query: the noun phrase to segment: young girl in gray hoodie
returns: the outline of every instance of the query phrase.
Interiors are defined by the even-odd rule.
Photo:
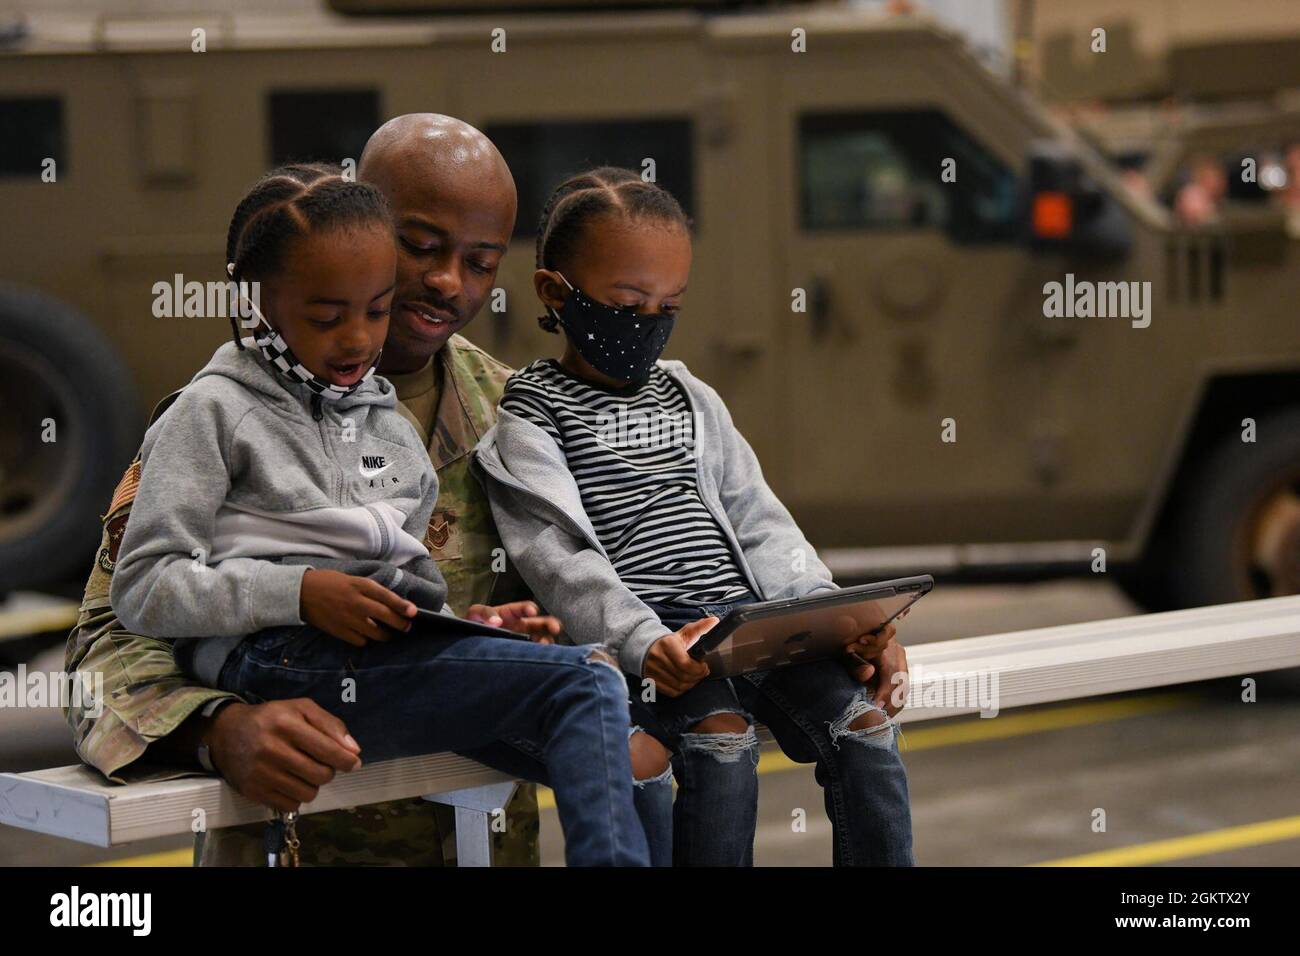
[[[625,686],[604,652],[482,635],[451,637],[436,620],[412,631],[417,607],[443,612],[447,588],[424,542],[438,490],[436,473],[416,429],[398,412],[393,387],[374,373],[387,332],[396,265],[393,226],[382,194],[321,165],[277,169],[254,186],[235,211],[227,239],[228,274],[248,295],[241,300],[254,322],[251,338],[226,342],[147,433],[141,450],[142,474],[110,589],[114,609],[125,628],[176,642],[178,661],[197,679],[255,700],[308,697],[344,721],[368,760],[453,750],[555,788],[570,864],[644,865],[649,857],[632,801]]]
[[[396,264],[384,200],[377,191],[315,167],[291,167],[264,178],[235,212],[228,272],[239,299],[230,317],[235,340],[222,346],[144,437],[142,479],[112,580],[111,597],[120,620],[133,631],[177,640],[177,659],[197,678],[214,686],[231,651],[248,635],[270,627],[314,624],[355,645],[387,636],[381,625],[404,631],[417,605],[441,610],[447,590],[423,540],[437,493],[436,473],[411,425],[398,413],[392,386],[374,374],[386,332]],[[389,567],[355,568],[347,581],[338,565],[362,559]],[[253,335],[240,340],[239,316]],[[262,306],[280,322],[267,322]]]
[[[548,609],[564,608],[565,634],[577,644],[602,642],[615,652],[628,680],[634,729],[654,737],[680,784],[674,803],[669,772],[637,782],[637,803],[655,864],[735,866],[752,863],[759,748],[751,720],[763,721],[792,760],[815,763],[834,833],[834,862],[849,865],[912,863],[911,830],[906,778],[895,741],[891,687],[863,687],[877,666],[848,658],[706,682],[707,666],[688,656],[686,649],[732,607],[749,602],[801,597],[836,588],[831,575],[762,476],[758,461],[716,392],[679,362],[658,360],[678,316],[692,260],[689,221],[672,195],[631,170],[605,167],[570,178],[552,193],[538,228],[535,288],[548,313],[539,321],[547,331],[565,331],[564,356],[535,362],[509,379],[494,428],[475,451],[502,541],[531,591]],[[844,649],[873,660],[898,651],[891,626],[878,636],[862,635]]]

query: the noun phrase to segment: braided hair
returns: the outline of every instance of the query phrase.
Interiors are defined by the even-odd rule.
[[[659,223],[678,225],[689,231],[691,221],[672,194],[656,183],[644,181],[639,173],[626,167],[603,166],[570,176],[553,191],[541,213],[536,242],[536,268],[551,269],[572,263],[578,256],[586,226],[593,220],[603,216],[618,217],[628,220],[651,220]],[[548,332],[557,332],[557,320],[549,314],[538,318],[539,325]]]
[[[229,278],[237,283],[250,279],[257,280],[273,274],[283,267],[286,250],[292,241],[321,229],[329,229],[381,225],[391,229],[391,217],[386,199],[375,186],[346,179],[342,174],[341,167],[323,163],[294,163],[273,169],[256,182],[237,205],[228,229],[226,247],[226,262],[230,264]],[[233,337],[237,346],[243,349],[238,322],[233,310],[230,318]]]

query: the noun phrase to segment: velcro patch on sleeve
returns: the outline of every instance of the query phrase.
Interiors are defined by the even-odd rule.
[[[106,514],[111,515],[122,506],[133,501],[139,486],[141,471],[141,462],[137,459],[128,468],[122,477],[114,493],[108,510]]]
[[[432,514],[425,541],[433,559],[437,560],[461,558],[461,536],[457,528],[457,514],[451,510],[441,510]]]

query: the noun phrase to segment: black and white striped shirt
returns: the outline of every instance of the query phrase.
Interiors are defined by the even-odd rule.
[[[691,605],[729,602],[751,593],[722,532],[700,497],[690,407],[680,387],[657,365],[643,385],[614,390],[580,381],[562,369],[554,358],[534,362],[510,378],[499,406],[539,426],[557,442],[575,479],[586,514],[622,582],[644,602]]]

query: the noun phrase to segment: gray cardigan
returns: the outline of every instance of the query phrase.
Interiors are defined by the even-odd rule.
[[[576,643],[604,643],[616,653],[623,671],[640,676],[649,647],[669,632],[650,608],[621,583],[584,510],[578,488],[558,444],[538,426],[501,409],[496,424],[483,438],[474,453],[475,470],[485,485],[502,543],[530,590],[547,609],[562,619],[567,636]],[[766,484],[754,452],[735,426],[719,394],[677,361],[660,361],[658,366],[682,386],[694,415],[697,474],[702,501],[717,521],[754,593],[762,600],[788,599],[836,588],[831,575],[784,506]]]

